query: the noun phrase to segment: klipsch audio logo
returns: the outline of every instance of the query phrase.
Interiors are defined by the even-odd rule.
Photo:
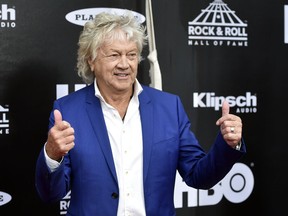
[[[235,11],[231,10],[222,0],[215,0],[205,9],[203,9],[201,13],[192,21],[188,22],[188,45],[199,46],[223,46],[221,45],[230,46],[248,46],[247,24],[242,21],[236,14]]]
[[[284,41],[287,45],[288,43],[288,5],[285,5],[284,8]]]
[[[7,104],[5,107],[4,107],[0,105],[0,135],[7,134],[9,134],[9,122],[8,115],[9,109]]]
[[[231,107],[236,107],[236,113],[256,113],[257,111],[257,97],[256,95],[252,95],[251,92],[246,92],[245,95],[235,96],[216,96],[215,92],[194,92],[193,95],[193,107],[196,108],[212,108],[216,111],[220,110],[221,107],[224,100],[228,102]]]
[[[16,26],[16,12],[15,7],[8,7],[8,5],[6,4],[1,4],[0,7],[0,27],[3,28],[15,28]]]
[[[66,20],[74,24],[82,26],[88,21],[93,20],[96,15],[102,12],[106,12],[120,14],[120,15],[124,14],[126,10],[118,8],[88,8],[84,9],[81,9],[73,11],[69,13],[65,16]],[[145,17],[141,14],[133,11],[132,12],[137,20],[141,23],[142,23],[145,21]]]

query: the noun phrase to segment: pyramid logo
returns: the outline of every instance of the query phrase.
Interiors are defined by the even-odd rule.
[[[222,0],[214,0],[206,9],[202,9],[201,13],[192,21],[188,22],[188,45],[201,46],[224,46],[222,45],[231,46],[248,46],[247,24],[240,19],[236,14],[235,11],[231,10]]]

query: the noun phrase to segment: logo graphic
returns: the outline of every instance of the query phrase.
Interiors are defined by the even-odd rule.
[[[96,15],[102,12],[106,12],[119,14],[121,15],[123,14],[128,10],[116,8],[88,8],[86,9],[81,9],[73,11],[69,13],[65,16],[66,20],[74,24],[82,26],[88,21],[93,20]],[[133,11],[131,11],[134,15],[137,20],[141,23],[142,23],[145,21],[145,17],[141,14]]]
[[[4,107],[0,105],[0,135],[5,134],[9,134],[9,119],[7,119],[7,115],[9,110],[9,108],[4,108]],[[6,105],[7,107],[9,106],[7,105]]]
[[[231,107],[233,107],[237,106],[236,111],[236,113],[256,113],[257,111],[257,97],[256,95],[252,95],[251,92],[246,92],[246,94],[245,95],[234,97],[236,96],[225,96],[227,97],[221,96],[215,96],[215,92],[201,92],[203,93],[194,92],[193,95],[193,107],[196,108],[214,108],[215,111],[218,111],[221,107],[224,100],[228,102]]]
[[[57,84],[56,87],[56,99],[60,98],[61,97],[65,96],[69,94],[69,85],[67,84]],[[74,89],[72,90],[76,91],[86,86],[86,84],[75,84],[74,87]]]
[[[208,46],[212,45],[216,46],[220,46],[224,45],[229,46],[248,46],[247,24],[242,21],[236,14],[235,11],[231,10],[222,0],[215,0],[205,9],[203,9],[201,13],[192,21],[188,22],[188,45],[201,46]]]
[[[6,4],[1,4],[0,7],[0,27],[3,28],[15,28],[16,26],[16,22],[15,24],[16,18],[16,12],[15,8],[8,8],[8,5]]]
[[[0,191],[0,206],[4,205],[11,201],[12,198],[10,194],[3,192]]]
[[[285,5],[284,8],[284,41],[287,45],[288,43],[288,5]]]
[[[176,181],[174,198],[175,208],[181,208],[184,206],[192,207],[203,206],[209,206],[218,204],[222,200],[223,196],[232,203],[240,203],[245,201],[251,194],[253,190],[254,186],[254,177],[252,172],[250,168],[246,165],[242,163],[236,163],[225,177],[217,184],[210,189],[206,190],[199,190],[189,187],[183,182],[181,177],[178,172],[176,177]],[[187,204],[183,205],[183,192],[187,193]]]
[[[66,215],[67,213],[68,208],[70,204],[71,195],[71,191],[69,191],[66,195],[60,202],[60,215]]]

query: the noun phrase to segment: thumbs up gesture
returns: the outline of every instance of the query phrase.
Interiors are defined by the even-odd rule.
[[[221,117],[217,120],[216,125],[220,126],[220,130],[224,139],[228,145],[232,147],[233,148],[235,148],[237,144],[241,141],[242,135],[242,122],[240,118],[240,117],[237,116],[229,113],[230,108],[228,102],[226,101],[224,101],[222,105],[222,117]]]
[[[55,122],[53,127],[49,130],[48,135],[47,144],[46,142],[45,148],[47,155],[52,159],[58,161],[60,161],[64,155],[66,155],[74,146],[74,138],[75,140],[74,134],[74,130],[68,122],[62,120],[62,116],[59,110],[54,110],[54,118]]]

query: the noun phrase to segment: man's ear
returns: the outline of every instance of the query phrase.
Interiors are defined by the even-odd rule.
[[[90,60],[92,59],[90,57],[88,60],[88,63],[90,67],[91,71],[94,71],[94,63],[93,65],[94,61]]]

